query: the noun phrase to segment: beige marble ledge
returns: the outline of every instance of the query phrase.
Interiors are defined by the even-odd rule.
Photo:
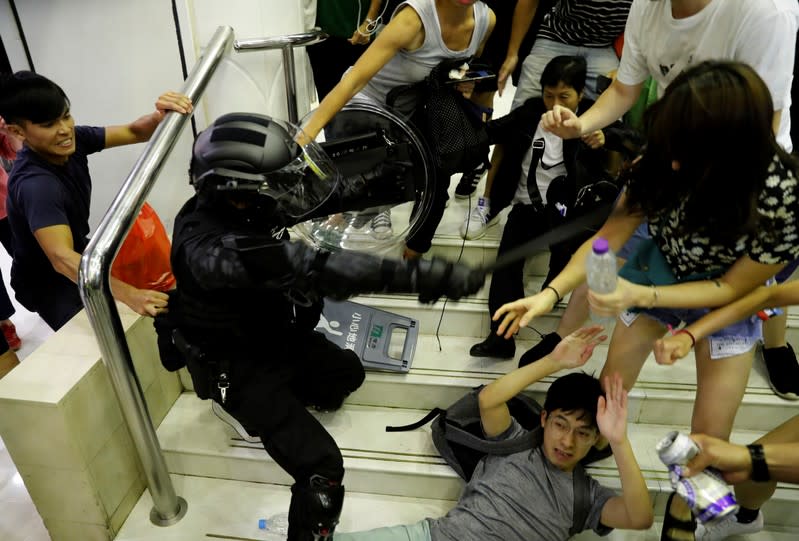
[[[85,310],[82,311],[23,360],[23,362],[0,381],[0,405],[4,402],[26,402],[31,404],[57,406],[101,358],[99,346]],[[132,311],[127,307],[117,303],[123,330],[127,333],[142,317]]]

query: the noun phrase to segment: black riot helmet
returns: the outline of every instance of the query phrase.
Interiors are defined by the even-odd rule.
[[[324,151],[314,142],[301,146],[294,140],[300,129],[266,116],[253,113],[230,113],[220,117],[199,135],[194,143],[190,174],[192,183],[200,197],[208,201],[218,201],[221,196],[228,195],[239,200],[248,200],[262,209],[270,209],[275,222],[289,224],[301,221],[326,202],[335,191],[339,182],[339,174]]]

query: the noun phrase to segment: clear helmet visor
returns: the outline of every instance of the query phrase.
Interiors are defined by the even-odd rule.
[[[275,200],[281,212],[292,219],[298,220],[303,218],[325,203],[335,191],[340,181],[340,174],[330,158],[316,142],[312,141],[304,145],[297,144],[297,156],[281,169],[264,174],[264,180],[258,188],[258,192]],[[286,129],[295,141],[301,132],[299,128],[287,124]]]

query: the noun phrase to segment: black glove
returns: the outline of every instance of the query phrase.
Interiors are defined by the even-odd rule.
[[[443,295],[455,300],[475,293],[481,289],[485,280],[485,271],[481,269],[474,269],[465,265],[448,261],[434,256],[430,261],[418,261],[416,284],[416,288],[419,294],[419,303],[432,303],[436,301]]]

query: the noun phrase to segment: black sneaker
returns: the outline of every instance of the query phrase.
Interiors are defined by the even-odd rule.
[[[462,199],[470,197],[475,191],[483,175],[487,170],[484,165],[481,165],[469,172],[463,173],[461,178],[455,190],[455,198]]]
[[[471,347],[470,351],[470,355],[474,357],[486,357],[506,359],[514,358],[515,352],[515,339],[506,339],[497,335],[492,331],[485,340]]]
[[[524,353],[520,358],[518,367],[522,367],[532,363],[542,358],[552,352],[562,339],[556,332],[545,334],[540,342]]]
[[[792,347],[789,343],[787,346],[772,348],[763,348],[762,352],[768,374],[769,383],[773,391],[779,396],[784,399],[794,401],[799,400],[799,363]]]

